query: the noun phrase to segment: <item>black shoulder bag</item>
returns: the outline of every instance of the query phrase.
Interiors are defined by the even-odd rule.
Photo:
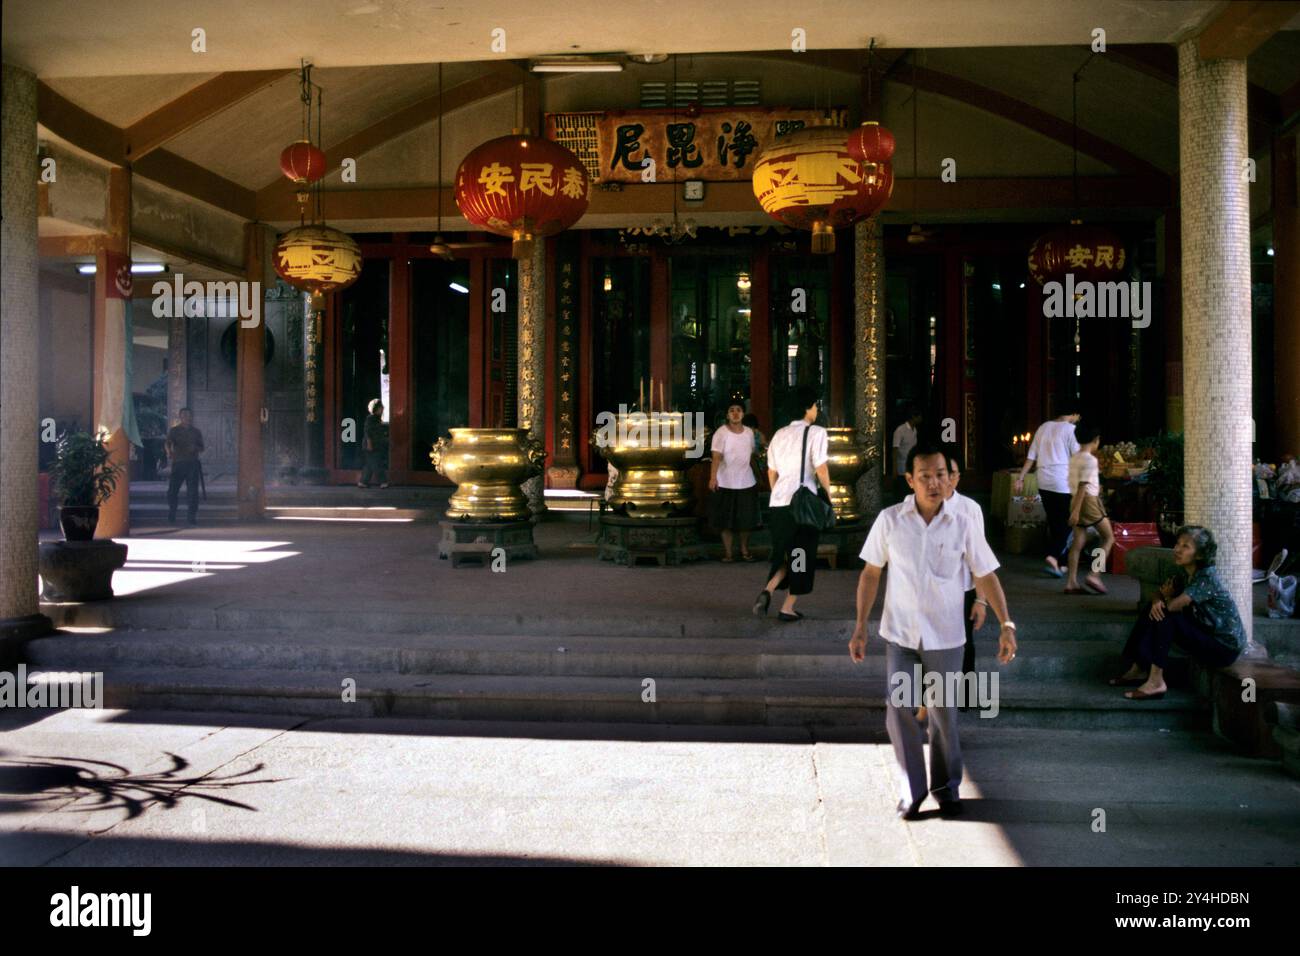
[[[801,527],[809,527],[819,531],[830,530],[835,527],[836,518],[832,504],[824,488],[819,487],[815,493],[803,484],[807,455],[808,433],[812,426],[805,426],[801,452],[800,482],[791,500],[791,512],[795,525]]]

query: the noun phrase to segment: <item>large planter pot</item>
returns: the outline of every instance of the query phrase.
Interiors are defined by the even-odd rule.
[[[684,414],[665,413],[635,414],[619,417],[606,426],[592,431],[591,442],[601,455],[619,471],[608,503],[614,511],[627,517],[651,519],[691,514],[693,491],[688,475],[689,468],[700,460],[700,452],[706,447],[707,429],[700,425],[693,429],[691,420]]]
[[[89,541],[93,540],[99,517],[99,508],[95,506],[63,506],[60,510],[60,522],[66,541]]]
[[[528,440],[528,430],[519,428],[452,428],[450,439],[440,438],[429,454],[437,471],[457,484],[457,489],[450,499],[447,511],[447,518],[481,521],[522,521],[531,517],[528,501],[520,489],[521,483],[540,473],[545,454],[541,444]]]
[[[828,431],[828,471],[831,483],[831,499],[838,522],[843,524],[859,522],[863,517],[857,500],[856,483],[875,458],[878,451],[865,448],[858,443],[856,429],[849,427],[829,427]]]
[[[113,597],[112,582],[113,573],[124,565],[127,557],[127,546],[108,539],[85,541],[46,541],[39,544],[39,573],[43,583],[42,596],[44,600],[58,602],[76,602],[107,599]]]

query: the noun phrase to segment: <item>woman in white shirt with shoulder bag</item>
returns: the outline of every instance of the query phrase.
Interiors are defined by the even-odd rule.
[[[772,551],[767,583],[754,602],[753,611],[758,616],[766,615],[774,590],[789,589],[778,618],[783,621],[798,621],[803,615],[795,610],[796,597],[813,591],[819,531],[815,528],[796,525],[790,503],[801,483],[815,493],[819,484],[829,497],[830,485],[828,469],[828,437],[826,429],[814,424],[818,414],[819,391],[811,386],[800,386],[796,391],[797,408],[804,414],[775,433],[768,447],[767,460],[771,488],[769,522],[772,538]]]

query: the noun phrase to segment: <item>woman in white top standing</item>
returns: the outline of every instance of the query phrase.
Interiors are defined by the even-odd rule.
[[[743,425],[744,409],[740,402],[734,402],[728,407],[726,424],[714,432],[711,445],[710,492],[710,524],[721,533],[724,550],[723,562],[733,562],[733,533],[739,533],[741,558],[747,562],[755,560],[748,550],[749,532],[759,525],[757,482],[752,465],[756,439],[752,429]]]
[[[1070,534],[1069,511],[1072,491],[1068,483],[1068,469],[1071,456],[1079,450],[1079,444],[1075,438],[1074,429],[1081,415],[1072,408],[1069,412],[1039,426],[1028,450],[1025,463],[1014,482],[1015,494],[1022,493],[1025,476],[1036,461],[1038,470],[1038,486],[1048,523],[1048,537],[1044,572],[1058,578],[1065,576],[1063,566]]]
[[[802,416],[776,432],[767,448],[768,475],[772,490],[769,505],[769,522],[772,538],[772,552],[767,583],[754,602],[753,610],[756,615],[766,615],[774,591],[789,588],[779,615],[781,621],[798,621],[803,615],[795,610],[796,598],[813,590],[817,550],[819,535],[817,529],[797,526],[791,513],[791,501],[800,484],[801,470],[804,486],[815,492],[819,484],[830,495],[828,466],[828,436],[825,428],[814,424],[818,414],[818,390],[810,386],[800,386],[796,391],[797,407],[803,411]]]

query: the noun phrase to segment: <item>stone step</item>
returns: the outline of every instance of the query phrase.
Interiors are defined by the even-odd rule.
[[[555,614],[540,602],[524,612],[492,612],[500,604],[485,604],[481,613],[434,613],[400,610],[378,603],[366,605],[360,595],[356,603],[345,610],[310,605],[265,607],[224,605],[187,607],[182,615],[175,606],[145,601],[120,600],[71,605],[42,605],[41,610],[59,627],[92,627],[141,630],[271,631],[295,636],[325,632],[358,635],[400,634],[501,636],[523,634],[570,638],[574,636],[667,638],[825,638],[847,641],[853,631],[854,620],[844,617],[809,617],[795,624],[778,623],[774,614],[759,619],[741,609],[724,617],[693,614],[679,602],[666,601],[660,612],[652,616],[569,608]],[[1038,621],[1028,612],[1017,615],[1021,639],[1108,641],[1123,645],[1133,625],[1127,616]],[[466,570],[466,586],[475,586],[488,571]],[[986,626],[983,639],[993,640],[992,624]],[[436,541],[430,539],[430,555],[436,555]]]
[[[683,638],[442,635],[403,635],[401,640],[357,634],[287,634],[270,631],[181,631],[119,631],[102,634],[65,633],[32,641],[25,647],[28,664],[52,670],[96,670],[111,666],[181,668],[259,669],[338,672],[355,671],[398,674],[476,674],[481,675],[730,678],[853,678],[861,674],[885,677],[885,642],[871,640],[866,661],[857,666],[848,657],[844,640],[837,638]],[[1014,665],[999,666],[993,638],[977,639],[977,670],[997,671],[1002,685],[1051,678],[1087,685],[1099,683],[1117,667],[1119,644],[1103,641],[1046,641],[1025,643]]]
[[[849,726],[880,730],[884,716],[883,687],[870,679],[805,679],[771,678],[723,680],[670,678],[656,679],[653,703],[642,700],[646,685],[634,678],[529,676],[352,674],[331,678],[295,671],[244,671],[195,668],[113,668],[104,670],[104,705],[109,708],[214,711],[343,717],[384,716],[479,720],[584,721],[639,723],[795,725]],[[1209,710],[1188,693],[1175,691],[1161,701],[1131,702],[1109,688],[1063,694],[1060,681],[1032,681],[999,691],[999,714],[989,719],[972,710],[960,719],[991,725],[1088,729],[1203,730],[1209,728]],[[355,702],[343,700],[344,676],[355,679]]]

